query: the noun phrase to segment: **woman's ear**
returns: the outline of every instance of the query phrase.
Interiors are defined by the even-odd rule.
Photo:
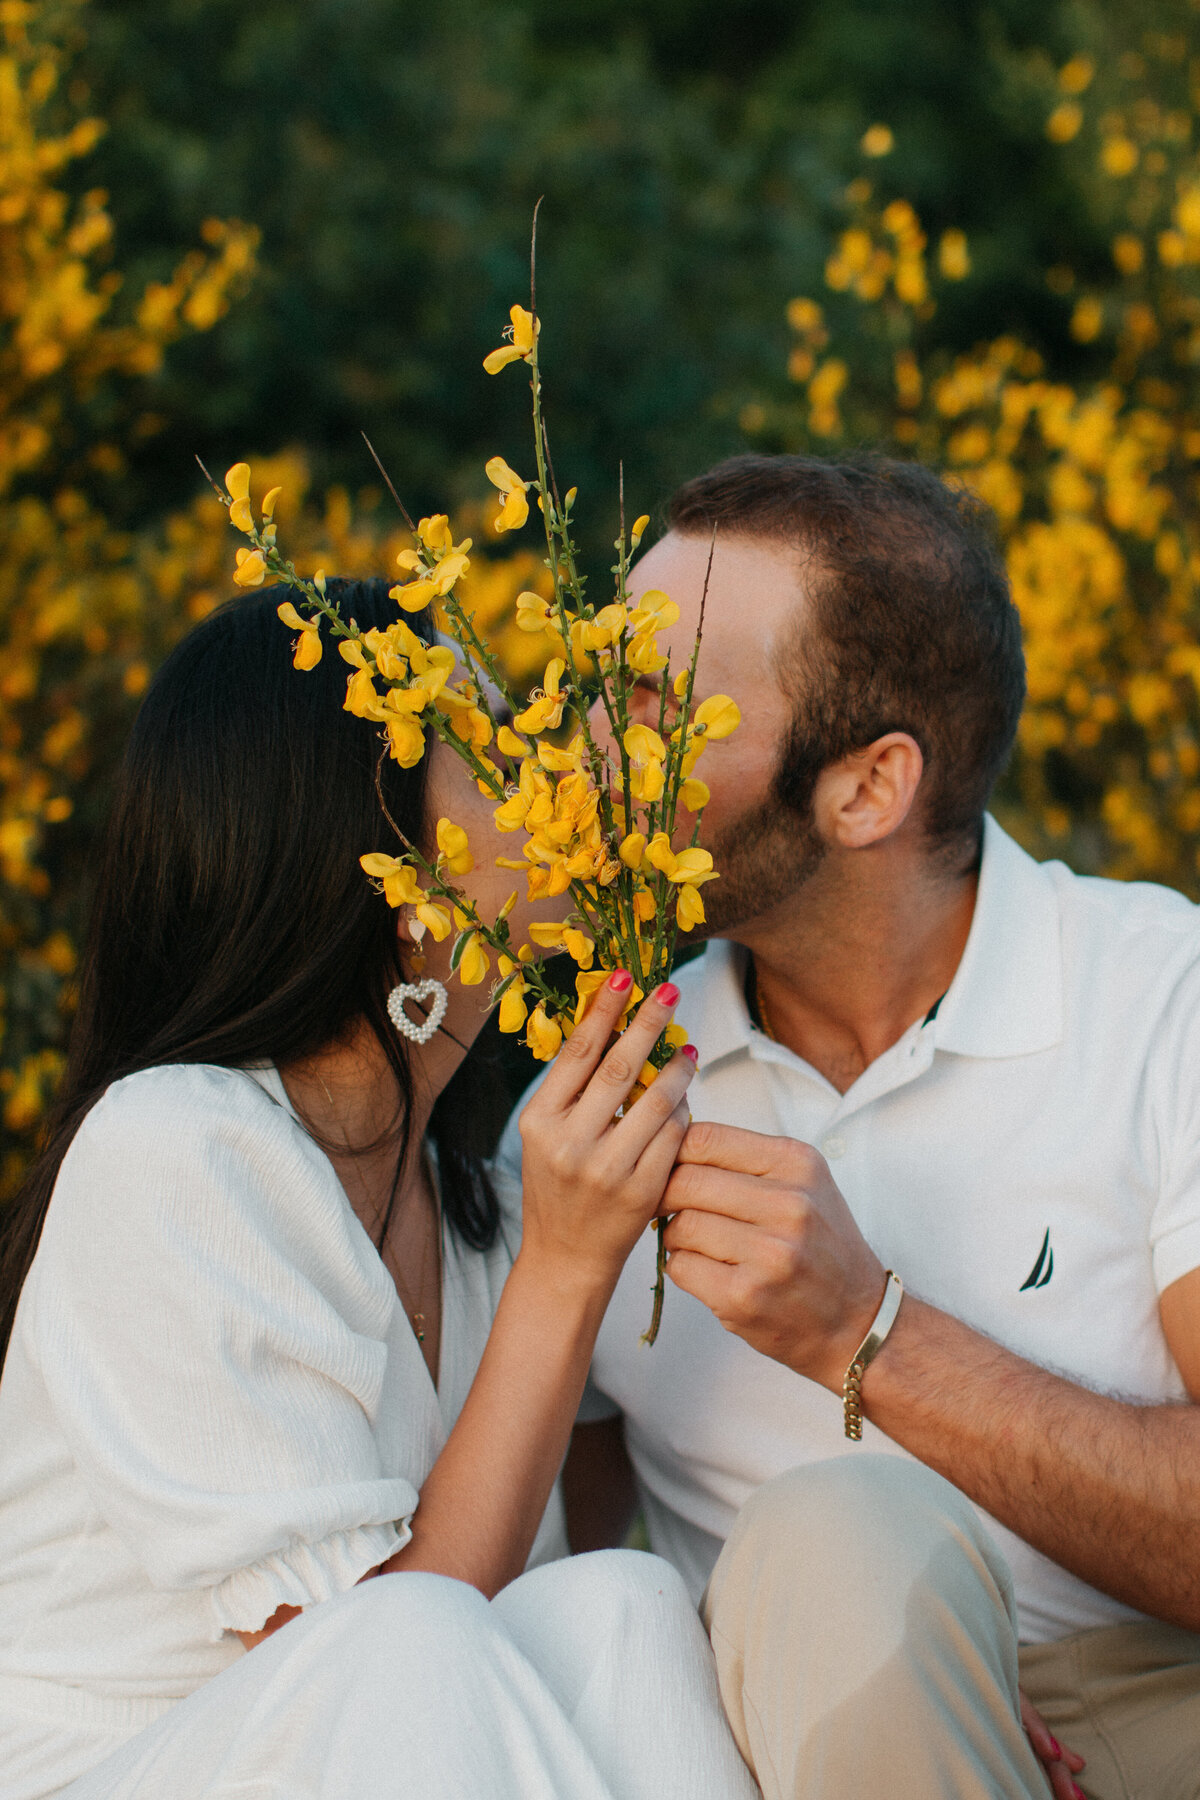
[[[814,795],[814,808],[817,826],[826,842],[848,849],[859,849],[883,842],[901,828],[913,809],[924,768],[923,752],[913,736],[903,732],[892,732],[883,736],[862,751],[853,753],[820,773]]]

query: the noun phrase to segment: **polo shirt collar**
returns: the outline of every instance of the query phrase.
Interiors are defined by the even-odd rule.
[[[963,1055],[998,1058],[1030,1054],[1049,1049],[1060,1041],[1064,1030],[1064,983],[1059,904],[1052,874],[1015,843],[989,815],[985,820],[984,844],[976,904],[965,951],[933,1023],[936,1049]]]
[[[938,1051],[979,1057],[1000,1058],[1036,1053],[1060,1042],[1064,1027],[1064,982],[1058,897],[1050,871],[1031,858],[988,814],[985,821],[981,867],[975,908],[966,948],[955,974],[928,1027]],[[734,943],[715,939],[705,947],[699,1027],[706,1065],[753,1046],[753,1029],[745,997],[746,951]]]

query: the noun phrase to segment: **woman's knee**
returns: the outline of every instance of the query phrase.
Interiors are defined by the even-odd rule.
[[[631,1619],[644,1619],[648,1611],[694,1610],[681,1576],[671,1565],[653,1554],[632,1550],[601,1550],[568,1557],[527,1572],[500,1594],[492,1604],[504,1615],[510,1616],[519,1609],[523,1614],[534,1614],[547,1605],[588,1620],[591,1631],[618,1634]]]
[[[489,1626],[488,1604],[477,1589],[449,1577],[423,1572],[381,1575],[364,1581],[335,1598],[304,1610],[300,1619],[278,1633],[281,1651],[289,1639],[297,1653],[325,1655],[345,1666],[360,1670],[398,1668],[401,1656],[406,1660],[416,1655],[429,1662],[462,1656],[464,1643]]]

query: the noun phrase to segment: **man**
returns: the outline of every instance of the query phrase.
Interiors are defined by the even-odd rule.
[[[1028,858],[984,812],[1014,736],[1025,687],[1018,624],[984,511],[915,465],[748,456],[724,464],[675,495],[667,534],[637,567],[636,592],[664,588],[681,608],[676,644],[694,636],[711,553],[697,694],[721,689],[739,701],[744,725],[701,765],[712,794],[703,829],[721,878],[704,888],[711,944],[682,974],[679,1016],[699,1050],[693,1129],[667,1195],[672,1282],[658,1344],[640,1346],[652,1279],[652,1241],[630,1260],[600,1335],[590,1408],[566,1474],[578,1549],[619,1535],[631,1462],[654,1547],[677,1564],[699,1596],[727,1539],[704,1605],[738,1742],[767,1796],[1044,1794],[1046,1781],[1016,1728],[1015,1647],[998,1544],[1015,1577],[1021,1680],[1050,1727],[1085,1754],[1091,1800],[1200,1796],[1200,1113],[1200,928],[1192,905],[1162,888],[1087,880]],[[862,1445],[843,1435],[846,1376],[884,1297],[887,1269],[908,1288],[886,1340],[861,1377]],[[1034,1727],[1056,1794],[1078,1793],[1079,1761]],[[639,704],[656,721],[659,695],[646,681]]]

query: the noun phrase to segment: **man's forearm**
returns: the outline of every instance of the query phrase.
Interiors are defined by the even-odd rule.
[[[1200,1409],[1193,1404],[1140,1406],[1098,1395],[1025,1361],[947,1315],[909,1295],[883,1350],[867,1371],[863,1386],[863,1412],[893,1440],[950,1480],[1016,1534],[1079,1577],[1138,1610],[1193,1630],[1200,1630]]]

